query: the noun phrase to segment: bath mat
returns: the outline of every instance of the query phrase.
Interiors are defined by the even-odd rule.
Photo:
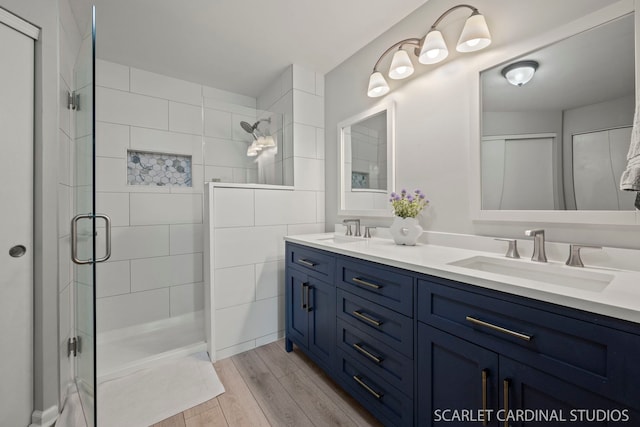
[[[97,399],[98,427],[146,427],[211,399],[224,392],[224,388],[220,381],[205,351],[169,361],[151,368],[144,369],[122,377],[108,380],[98,384]]]

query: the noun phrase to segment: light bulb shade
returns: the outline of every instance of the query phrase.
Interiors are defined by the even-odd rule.
[[[443,61],[448,55],[448,50],[441,32],[437,30],[431,30],[425,37],[423,46],[419,54],[418,61],[422,64],[433,64]]]
[[[459,52],[467,53],[483,49],[491,44],[491,36],[484,16],[478,13],[474,13],[467,19],[458,42],[456,49]]]
[[[378,71],[374,71],[370,76],[367,94],[370,97],[379,97],[384,95],[389,92],[390,89],[383,75]]]
[[[401,79],[405,78],[409,76],[414,73],[414,68],[407,52],[403,49],[399,49],[393,56],[389,73],[389,77],[392,79]]]
[[[510,84],[520,87],[528,83],[533,77],[539,65],[537,61],[521,61],[510,65],[502,69],[501,73]]]

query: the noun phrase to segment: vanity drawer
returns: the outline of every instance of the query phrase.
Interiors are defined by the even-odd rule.
[[[385,267],[369,262],[361,262],[344,259],[338,259],[337,265],[338,273],[338,279],[337,286],[343,289],[410,317],[413,317],[413,278],[390,267]]]
[[[363,331],[409,358],[413,360],[413,320],[410,318],[338,288],[337,293],[337,314],[339,319]]]
[[[413,399],[409,399],[402,393],[387,383],[366,367],[343,352],[338,350],[337,376],[340,383],[345,389],[382,422],[386,425],[395,426],[413,426]]]
[[[294,266],[299,269],[304,271],[313,272],[332,278],[334,270],[334,257],[321,251],[288,243],[287,246],[287,264]]]
[[[640,404],[637,398],[632,402],[628,396],[640,396],[640,368],[635,361],[640,351],[640,336],[600,325],[595,314],[590,322],[559,313],[563,308],[545,303],[532,304],[523,299],[490,291],[470,291],[459,289],[460,285],[446,280],[446,286],[437,282],[445,279],[429,280],[418,280],[418,320],[509,357],[519,360],[593,391],[638,408]],[[576,310],[566,308],[567,315]]]
[[[387,382],[401,391],[408,396],[412,396],[413,392],[413,364],[412,360],[402,355],[390,347],[357,328],[339,319],[337,320],[337,339],[338,347],[354,359],[358,361]]]

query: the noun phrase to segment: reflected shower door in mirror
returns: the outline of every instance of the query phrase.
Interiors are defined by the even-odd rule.
[[[364,112],[340,123],[338,129],[340,142],[339,161],[341,165],[339,214],[367,216],[390,216],[391,212],[389,207],[388,196],[394,186],[394,171],[393,160],[394,156],[393,135],[393,104],[386,103]]]
[[[481,145],[480,150],[481,210],[634,210],[634,193],[619,191],[619,181],[625,166],[635,105],[635,50],[634,17],[631,13],[485,70],[480,75],[481,99]]]

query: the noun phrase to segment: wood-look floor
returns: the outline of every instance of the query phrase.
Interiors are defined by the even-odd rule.
[[[227,427],[296,426],[381,426],[379,422],[325,374],[296,347],[292,353],[286,353],[284,349],[284,340],[275,342],[215,363],[214,367],[227,392],[213,399],[156,424],[152,427]]]

